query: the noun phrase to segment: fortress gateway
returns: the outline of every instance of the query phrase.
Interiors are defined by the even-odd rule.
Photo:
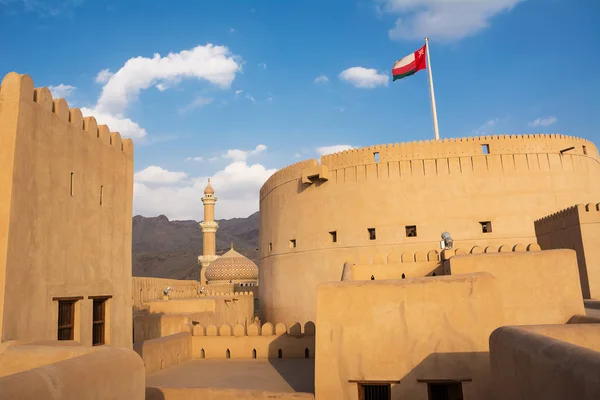
[[[355,271],[360,271],[359,265],[388,266],[373,274],[375,279],[410,278],[442,273],[439,244],[442,232],[449,232],[454,240],[456,253],[493,252],[538,242],[541,226],[536,228],[535,221],[575,204],[597,203],[600,196],[600,160],[596,145],[583,139],[561,135],[497,135],[481,137],[384,145],[349,150],[305,161],[283,168],[270,177],[260,191],[260,301],[263,320],[315,320],[316,287],[322,282],[339,280],[345,263],[356,264]],[[600,297],[600,271],[586,271],[581,253],[579,265],[584,298]],[[573,243],[539,243],[544,248],[563,247],[575,249],[582,241],[570,236]],[[369,279],[370,274],[353,278]]]

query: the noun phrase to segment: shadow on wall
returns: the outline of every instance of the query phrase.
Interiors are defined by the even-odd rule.
[[[314,344],[312,348],[299,346],[290,346],[289,343],[290,338],[298,340],[306,335],[315,337],[315,325],[312,321],[306,323],[303,331],[301,324],[297,322],[289,326],[287,331],[287,335],[280,336],[270,343],[269,348],[269,356],[268,360],[271,365],[279,374],[296,392],[315,393],[315,351]],[[295,363],[286,362],[286,359],[295,359]],[[284,324],[278,324],[275,329],[279,329]]]

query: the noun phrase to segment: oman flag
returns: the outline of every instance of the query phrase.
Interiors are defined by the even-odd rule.
[[[392,72],[393,77],[393,81],[407,77],[414,74],[418,71],[426,68],[426,45],[421,48],[415,52],[399,60],[394,64]]]

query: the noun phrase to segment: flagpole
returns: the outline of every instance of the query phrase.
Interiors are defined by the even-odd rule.
[[[436,106],[434,90],[431,67],[429,48],[429,41],[427,37],[425,39],[426,46],[427,66],[429,81],[430,96],[432,112],[433,119],[434,135],[436,140],[440,140],[439,133]]]

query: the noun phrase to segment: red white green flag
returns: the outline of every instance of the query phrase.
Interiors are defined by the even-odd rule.
[[[426,44],[423,47],[411,54],[397,61],[394,65],[392,71],[393,81],[404,78],[410,76],[414,74],[418,71],[426,68]]]

